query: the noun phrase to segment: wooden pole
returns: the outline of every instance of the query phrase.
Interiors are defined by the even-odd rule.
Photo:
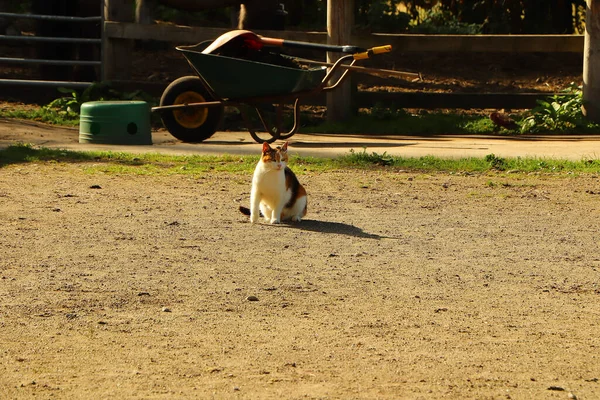
[[[136,0],[135,22],[141,24],[154,24],[154,12],[157,5],[157,0]]]
[[[353,21],[353,0],[328,0],[327,5],[327,30],[328,34],[327,43],[334,45],[345,45],[350,44]],[[350,117],[352,113],[352,85],[350,80],[346,80],[337,88],[327,93],[327,117],[329,121],[336,122],[343,121]],[[333,63],[340,57],[339,53],[329,53],[327,55],[327,62]]]
[[[600,0],[586,0],[586,28],[584,37],[583,70],[583,95],[584,103],[583,112],[585,116],[593,122],[600,123]]]
[[[131,55],[133,48],[133,40],[109,38],[107,34],[103,34],[102,52],[103,60],[103,68],[102,81],[119,80],[129,80],[131,77]],[[104,8],[103,13],[105,21],[128,22],[133,22],[134,17],[133,8],[133,0],[104,0]]]

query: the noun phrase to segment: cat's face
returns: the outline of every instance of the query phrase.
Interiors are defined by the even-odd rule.
[[[287,142],[285,142],[283,146],[279,147],[273,148],[267,143],[263,144],[262,152],[262,156],[261,160],[265,166],[270,169],[279,170],[284,169],[287,164],[288,160],[287,147]]]

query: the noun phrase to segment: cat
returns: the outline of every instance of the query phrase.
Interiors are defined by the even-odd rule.
[[[305,189],[299,182],[296,176],[287,165],[288,159],[287,149],[289,144],[285,142],[282,146],[273,148],[267,143],[263,143],[261,158],[257,164],[253,175],[250,204],[250,209],[240,206],[240,211],[244,214],[250,216],[250,220],[253,224],[258,221],[261,214],[267,223],[276,224],[286,220],[298,222],[307,214],[307,194]]]

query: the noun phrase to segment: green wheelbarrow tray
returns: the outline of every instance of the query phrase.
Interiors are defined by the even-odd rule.
[[[295,68],[218,55],[201,53],[211,42],[204,42],[193,46],[180,46],[176,49],[181,51],[191,66],[204,82],[220,99],[241,100],[249,98],[287,96],[297,93],[309,91],[318,87],[322,82],[327,72],[326,67],[306,69]]]

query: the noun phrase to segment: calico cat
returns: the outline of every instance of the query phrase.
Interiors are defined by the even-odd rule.
[[[249,216],[252,223],[258,222],[259,215],[263,216],[266,222],[275,224],[285,220],[300,221],[307,213],[307,194],[305,189],[299,182],[292,170],[287,166],[288,156],[287,151],[288,143],[286,142],[280,147],[273,148],[267,143],[263,144],[261,157],[255,169],[252,182],[250,209],[240,206],[240,211]]]

